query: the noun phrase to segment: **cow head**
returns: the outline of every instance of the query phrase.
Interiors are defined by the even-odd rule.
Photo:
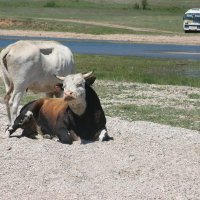
[[[84,74],[79,73],[77,74],[72,74],[65,77],[60,77],[58,76],[56,77],[63,81],[64,96],[64,100],[65,100],[68,102],[69,106],[72,110],[74,113],[79,115],[83,114],[87,105],[86,100],[86,91],[85,84],[90,85],[94,83],[96,77],[91,72]]]

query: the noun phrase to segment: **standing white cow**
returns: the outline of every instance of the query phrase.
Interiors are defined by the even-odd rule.
[[[7,110],[7,112],[10,124],[12,125],[16,117],[20,101],[27,90],[33,91],[34,93],[45,92],[47,96],[52,96],[55,90],[55,85],[59,82],[55,75],[59,75],[64,76],[74,73],[75,69],[74,64],[73,54],[69,48],[57,42],[53,41],[28,41],[22,40],[10,45],[1,51],[1,62],[3,78],[5,86],[6,92],[5,98],[4,98]]]

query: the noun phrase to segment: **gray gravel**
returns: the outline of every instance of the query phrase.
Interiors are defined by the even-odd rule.
[[[174,199],[181,200],[190,199],[195,200],[200,199],[200,132],[180,128],[176,128],[143,121],[129,122],[114,118],[107,117],[107,125],[110,135],[114,137],[114,141],[111,141],[102,143],[98,142],[83,144],[76,142],[72,145],[65,145],[52,140],[34,140],[26,138],[19,139],[15,137],[4,139],[0,138],[0,199],[41,200],[53,199],[58,200],[65,199],[69,200],[73,199],[84,200],[103,199],[107,200],[144,199]],[[5,129],[7,120],[5,114],[4,106],[0,103],[1,116],[0,128],[2,136]]]

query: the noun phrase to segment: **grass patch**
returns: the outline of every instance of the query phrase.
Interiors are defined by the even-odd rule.
[[[118,82],[100,82],[95,85],[95,89],[99,95],[101,99],[102,104],[105,111],[106,115],[113,117],[119,117],[126,120],[133,121],[149,121],[161,124],[170,125],[175,127],[179,127],[191,129],[200,131],[200,99],[191,99],[190,97],[191,88],[187,88],[172,86],[167,86],[143,84],[130,83]],[[194,94],[196,94],[195,97],[200,94],[199,90],[195,88]]]
[[[147,106],[130,105],[126,104],[128,105],[120,105],[107,109],[105,108],[106,112],[108,115],[113,117],[118,116],[124,119],[132,121],[149,121],[162,124],[169,125],[176,127],[179,127],[192,129],[200,131],[200,119],[199,112],[200,114],[200,109],[194,109],[187,111],[184,109],[175,109],[170,107],[164,108],[162,108],[158,106],[146,105]]]
[[[188,95],[190,99],[200,99],[200,95],[195,93],[192,93]]]
[[[119,81],[136,82],[153,84],[172,85],[183,85],[187,86],[200,87],[200,81],[199,77],[192,77],[190,73],[187,77],[187,71],[194,71],[195,75],[197,71],[200,72],[200,61],[183,60],[169,59],[145,58],[135,57],[111,56],[85,55],[75,55],[76,64],[77,70],[82,72],[89,71],[93,70],[99,79]]]
[[[76,72],[81,72],[94,71],[94,72],[98,79],[105,80],[132,82],[146,83],[150,84],[171,85],[180,85],[196,87],[200,87],[200,80],[196,73],[200,73],[200,61],[185,60],[171,59],[147,58],[136,57],[120,56],[109,56],[91,55],[87,55],[75,54],[76,68]],[[200,98],[199,94],[189,94],[190,99],[198,99]],[[194,78],[191,74],[191,71],[195,71]],[[124,90],[124,88],[118,88],[119,92]],[[188,77],[186,71],[190,72]]]
[[[59,7],[56,3],[55,1],[49,1],[43,6],[46,7]]]

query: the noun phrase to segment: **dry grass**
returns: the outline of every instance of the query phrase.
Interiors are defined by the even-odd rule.
[[[189,87],[183,86],[161,85],[148,84],[132,83],[121,82],[103,81],[97,81],[95,85],[96,90],[100,96],[102,103],[107,115],[114,117],[117,116],[130,121],[140,120],[144,121],[148,121],[180,127],[197,130],[200,131],[200,88]]]

